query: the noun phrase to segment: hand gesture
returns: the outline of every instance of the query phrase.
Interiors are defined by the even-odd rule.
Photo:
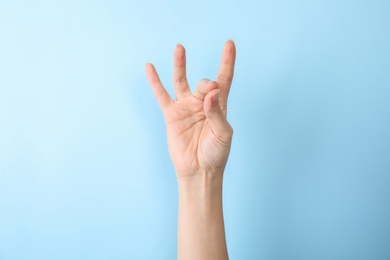
[[[234,41],[228,40],[224,47],[220,66],[216,81],[205,79],[200,80],[194,93],[191,93],[190,89],[186,76],[186,59],[185,50],[182,45],[177,45],[174,52],[173,84],[176,97],[175,101],[171,98],[161,82],[154,66],[150,63],[146,65],[146,72],[148,80],[157,101],[163,113],[166,124],[169,152],[175,168],[178,179],[186,179],[196,176],[201,176],[207,174],[222,175],[227,161],[230,149],[233,130],[226,119],[228,94],[230,89],[233,77],[236,52]]]

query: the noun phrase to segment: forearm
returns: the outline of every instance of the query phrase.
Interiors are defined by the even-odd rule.
[[[228,259],[224,227],[222,203],[222,186],[223,174],[207,174],[207,173],[184,179],[178,179],[179,191],[179,211],[178,234],[178,260],[206,260],[210,259],[215,260],[223,259],[224,260]]]

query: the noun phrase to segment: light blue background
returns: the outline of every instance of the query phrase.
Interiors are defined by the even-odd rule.
[[[169,92],[173,94],[171,82],[172,55],[175,44],[179,42],[187,47],[189,81],[193,88],[201,77],[215,78],[224,41],[233,37],[237,46],[236,72],[229,103],[229,119],[235,130],[231,156],[225,173],[224,198],[226,234],[231,259],[390,259],[390,1],[359,1],[162,1],[0,1],[0,259],[176,259],[177,191],[175,176],[167,152],[163,119],[144,75],[144,64],[150,61],[155,64]]]

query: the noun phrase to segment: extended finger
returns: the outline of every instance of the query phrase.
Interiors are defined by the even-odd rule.
[[[210,81],[209,79],[201,79],[199,82],[197,87],[193,94],[195,98],[196,98],[203,101],[205,97],[211,90],[219,88],[218,87],[218,83],[214,81]]]
[[[182,99],[190,95],[191,95],[190,89],[188,83],[186,75],[186,56],[184,47],[182,45],[178,44],[175,49],[174,54],[174,64],[173,77],[173,81],[176,97],[177,100]]]
[[[226,115],[227,111],[227,102],[229,93],[233,78],[234,72],[234,67],[236,56],[236,48],[233,40],[228,40],[225,44],[222,55],[221,62],[217,78],[217,82],[219,83],[221,91],[220,94],[220,103],[222,110]]]
[[[145,69],[148,80],[153,92],[156,99],[162,110],[163,110],[167,107],[174,102],[170,97],[168,93],[162,84],[155,68],[151,63],[147,63]]]

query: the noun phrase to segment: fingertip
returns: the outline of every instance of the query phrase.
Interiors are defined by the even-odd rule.
[[[209,81],[207,85],[207,89],[210,91],[214,89],[219,89],[219,84],[215,81]]]
[[[235,49],[235,43],[233,39],[228,39],[225,44],[225,47],[228,49]]]
[[[184,46],[180,43],[178,43],[175,48],[175,52],[181,51],[185,51],[185,50]]]
[[[147,62],[149,63],[146,63],[144,69],[145,67],[145,71],[148,75],[149,70],[150,72],[150,67],[151,63]]]
[[[214,97],[215,95],[219,95],[220,91],[220,89],[218,83],[214,81],[212,81],[208,83],[208,90],[209,90],[207,94],[207,96]]]
[[[159,82],[160,80],[157,72],[153,64],[152,63],[148,63],[145,65],[145,69],[146,75],[150,84],[154,84],[155,82]]]
[[[235,42],[231,39],[230,39],[225,43],[224,52],[228,55],[226,56],[230,58],[228,59],[232,59],[233,63],[234,62],[236,54],[236,49]]]
[[[234,47],[235,43],[234,40],[230,38],[230,40],[229,38],[226,42],[226,45],[231,45],[232,46],[233,45]]]
[[[186,54],[184,46],[180,44],[177,44],[174,51],[174,66],[177,67],[181,67],[185,66],[186,62]]]
[[[216,89],[216,91],[215,91],[213,96],[212,97],[212,104],[214,107],[219,105],[220,89]]]
[[[145,68],[145,72],[150,83],[151,82],[155,81],[156,75],[155,77],[156,71],[153,65],[154,64],[148,63],[146,63]]]
[[[210,123],[213,133],[222,140],[226,140],[231,139],[232,133],[232,129],[219,105],[219,97],[220,89],[214,89],[208,93],[205,99],[204,106],[204,111],[206,117]]]
[[[205,101],[204,108],[206,112],[207,113],[212,112],[219,104],[219,98],[220,90],[218,87],[217,89],[213,89],[209,92],[207,94],[205,98]]]
[[[145,64],[145,69],[147,72],[153,70],[154,67],[152,63],[148,62]]]

